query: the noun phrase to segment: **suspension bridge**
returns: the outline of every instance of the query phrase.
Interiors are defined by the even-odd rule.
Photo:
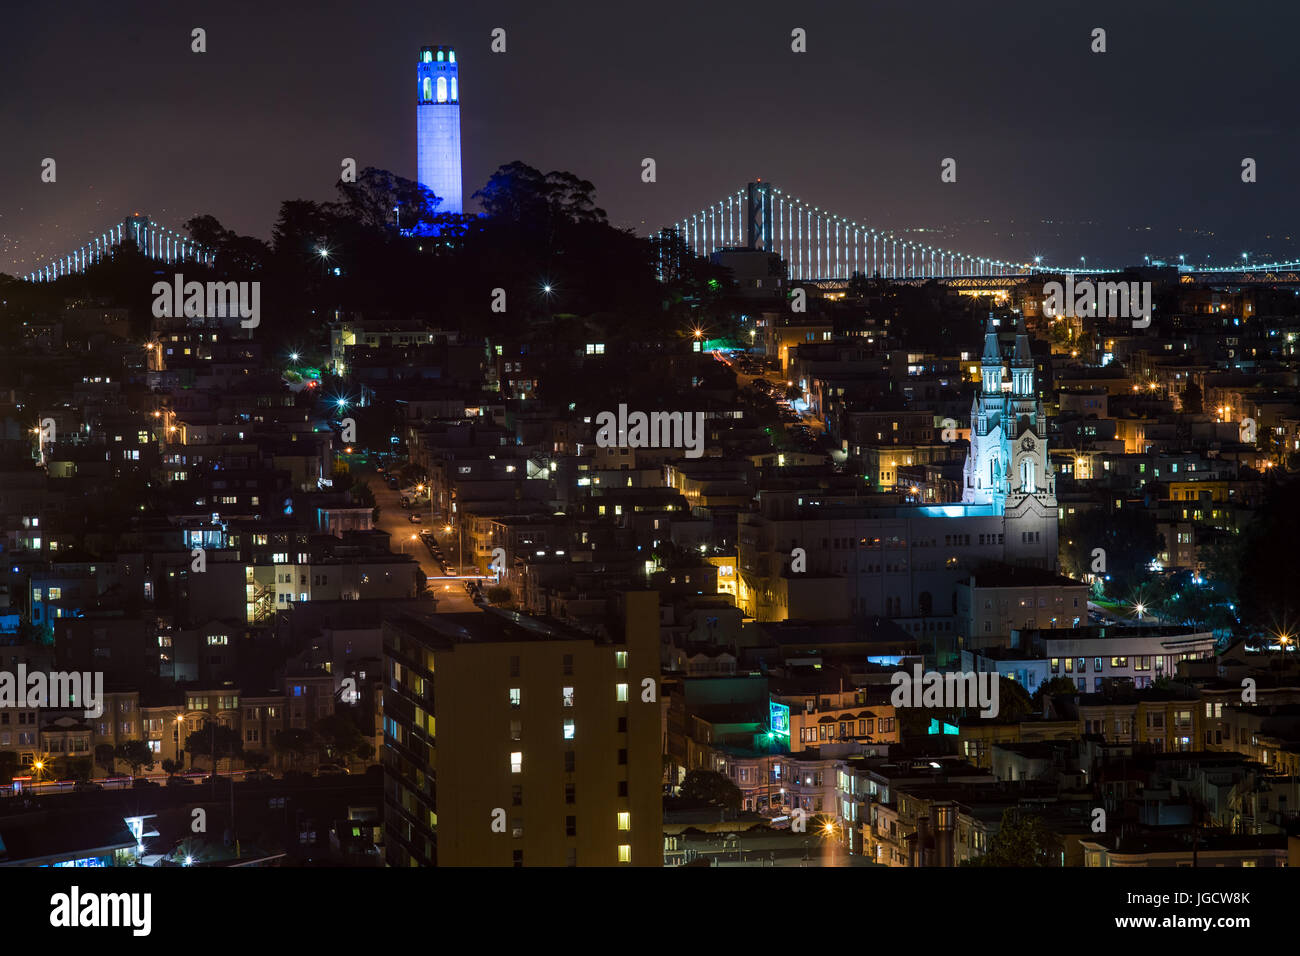
[[[51,260],[43,266],[25,276],[30,282],[50,282],[66,276],[83,273],[91,266],[111,258],[115,249],[124,242],[131,241],[140,252],[149,258],[166,263],[194,262],[205,265],[213,265],[213,252],[195,243],[192,239],[154,221],[149,216],[135,213],[120,222],[104,230],[78,248]]]
[[[692,253],[706,259],[715,252],[738,249],[759,250],[778,255],[786,264],[788,278],[828,289],[844,288],[854,274],[902,283],[943,282],[960,288],[991,289],[1017,284],[1043,274],[1104,275],[1125,271],[1125,267],[1052,265],[1037,258],[1016,262],[947,249],[831,213],[786,192],[771,183],[758,180],[668,226]],[[111,257],[116,246],[130,240],[142,254],[159,262],[213,264],[214,253],[187,237],[136,212],[70,252],[56,257],[24,277],[31,282],[48,282],[79,273]],[[1300,287],[1300,260],[1283,262],[1243,262],[1219,265],[1168,264],[1177,270],[1182,281],[1222,285],[1283,285]]]
[[[1015,262],[944,248],[867,225],[820,208],[786,192],[771,183],[758,180],[670,225],[690,252],[705,259],[717,251],[742,249],[775,253],[786,263],[788,279],[830,288],[844,287],[854,274],[904,283],[938,281],[969,288],[994,288],[1023,282],[1038,274],[1106,275],[1125,271],[1125,267],[1050,265],[1037,258]],[[1233,284],[1300,285],[1300,260],[1288,262],[1250,263],[1245,261],[1222,266],[1174,264],[1182,281]]]

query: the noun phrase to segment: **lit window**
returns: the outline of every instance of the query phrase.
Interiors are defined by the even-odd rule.
[[[564,739],[569,740],[574,739],[576,726],[573,720],[570,719],[563,722]]]
[[[618,863],[630,863],[631,853],[631,848],[629,844],[618,845]]]
[[[616,668],[621,669],[626,669],[627,665],[627,651],[615,651],[616,664]]]
[[[574,705],[574,688],[570,686],[565,686],[562,690],[563,707],[568,708],[572,708]]]
[[[630,830],[630,812],[622,811],[617,814],[618,829],[624,831]]]
[[[512,752],[510,758],[511,772],[517,774],[522,772],[522,752]]]
[[[619,702],[628,702],[628,683],[618,683],[616,686],[616,700]]]
[[[513,708],[519,708],[521,704],[521,688],[509,688],[509,696],[510,706]]]

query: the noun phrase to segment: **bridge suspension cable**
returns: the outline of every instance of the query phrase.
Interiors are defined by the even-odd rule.
[[[210,266],[214,261],[214,253],[186,236],[155,222],[147,216],[135,214],[102,231],[77,249],[53,259],[24,277],[30,282],[49,282],[70,275],[83,273],[91,266],[111,258],[116,248],[125,242],[132,242],[146,257],[170,264],[192,262]]]

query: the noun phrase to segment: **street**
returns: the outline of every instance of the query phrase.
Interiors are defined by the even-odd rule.
[[[435,579],[445,575],[418,533],[424,530],[432,531],[447,560],[460,572],[464,570],[458,562],[455,537],[444,534],[443,525],[435,522],[425,502],[417,509],[403,509],[400,504],[400,492],[388,487],[382,475],[367,470],[357,474],[358,480],[366,483],[372,491],[380,511],[380,519],[375,527],[391,535],[390,547],[394,552],[414,554],[427,577]],[[437,599],[437,613],[481,613],[482,609],[475,605],[461,581],[430,580],[429,584]],[[419,523],[412,523],[408,518],[417,510],[423,520]]]

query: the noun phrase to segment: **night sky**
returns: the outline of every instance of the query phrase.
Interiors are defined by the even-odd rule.
[[[229,228],[266,238],[283,198],[331,199],[343,156],[415,178],[415,66],[420,45],[453,45],[460,64],[465,201],[498,165],[518,159],[545,170],[565,168],[593,181],[612,222],[648,233],[762,176],[807,201],[878,228],[940,230],[921,238],[987,257],[1118,264],[1152,256],[1299,258],[1300,140],[1290,102],[1300,76],[1294,51],[1300,5],[1205,0],[1019,3],[919,0],[848,2],[611,3],[247,2],[5,4],[0,26],[0,271],[22,273],[138,210],[176,229],[193,213],[213,213]],[[958,162],[958,183],[941,184],[938,164],[946,156]],[[190,52],[190,29],[207,29],[208,53]],[[58,183],[40,183],[41,159],[58,161]],[[791,53],[790,30],[807,29],[808,53]],[[1241,159],[1257,159],[1259,182],[1241,183]],[[657,160],[658,183],[640,182],[641,158]],[[1090,32],[1106,28],[1108,53],[1090,53]],[[507,30],[507,53],[489,52],[492,28]]]

